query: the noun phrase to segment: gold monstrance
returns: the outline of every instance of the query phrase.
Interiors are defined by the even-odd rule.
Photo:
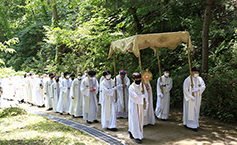
[[[149,71],[148,73],[148,69],[146,69],[146,71],[142,73],[142,77],[143,83],[147,84],[149,80],[150,81],[152,77],[152,75]],[[144,110],[146,107],[146,101],[144,97]],[[147,91],[148,91],[148,90],[147,89]]]

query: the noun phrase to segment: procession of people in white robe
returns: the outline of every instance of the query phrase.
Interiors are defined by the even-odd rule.
[[[99,122],[97,117],[98,109],[98,103],[101,104],[101,122],[102,128],[107,128],[108,130],[115,131],[117,130],[117,118],[128,118],[128,131],[131,138],[135,139],[137,143],[140,143],[143,138],[143,126],[150,124],[154,125],[156,122],[155,116],[159,119],[166,121],[169,117],[170,101],[170,92],[174,83],[169,76],[170,69],[164,69],[164,75],[157,79],[157,101],[155,111],[153,107],[153,94],[152,87],[149,81],[145,83],[142,81],[140,73],[134,73],[132,79],[133,81],[130,86],[130,80],[127,76],[124,70],[120,71],[116,78],[112,79],[110,71],[106,70],[98,83],[95,71],[85,71],[82,77],[82,73],[78,73],[76,79],[74,74],[69,74],[68,72],[62,73],[60,77],[56,76],[52,72],[48,76],[45,74],[41,76],[37,75],[32,72],[26,74],[26,77],[12,76],[6,76],[1,82],[3,92],[0,97],[10,100],[14,99],[14,95],[19,103],[25,102],[31,105],[31,106],[36,105],[61,114],[66,113],[75,117],[81,117],[90,124]],[[203,80],[199,75],[199,68],[193,67],[191,72],[193,73],[185,79],[183,85],[183,92],[184,96],[183,103],[183,122],[184,126],[197,132],[199,125],[199,117],[202,95],[205,89],[205,84]],[[96,99],[99,92],[99,100]]]

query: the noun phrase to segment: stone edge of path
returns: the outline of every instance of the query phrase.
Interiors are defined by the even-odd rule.
[[[26,110],[27,112],[33,114],[41,116],[40,115],[47,117],[48,119],[56,121],[60,123],[71,127],[84,132],[95,138],[108,144],[119,145],[125,145],[125,144],[121,142],[122,141],[118,139],[105,133],[100,131],[96,129],[79,123],[66,119],[50,115],[46,114],[31,110],[27,109]]]

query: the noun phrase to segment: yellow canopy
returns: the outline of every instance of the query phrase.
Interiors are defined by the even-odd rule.
[[[168,48],[172,50],[176,49],[177,46],[183,42],[188,43],[189,49],[193,51],[192,44],[191,46],[191,41],[189,33],[186,31],[182,31],[184,32],[177,32],[163,33],[145,34],[137,35],[126,38],[112,42],[111,44],[108,58],[110,58],[116,50],[117,51],[121,51],[123,54],[127,52],[125,51],[133,52],[136,57],[139,57],[140,55],[140,49],[144,49],[148,47],[152,48],[152,49],[157,51],[163,47]]]

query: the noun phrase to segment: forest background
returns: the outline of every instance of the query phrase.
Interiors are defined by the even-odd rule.
[[[37,74],[42,74],[52,72],[57,72],[57,75],[65,71],[76,74],[85,70],[95,70],[99,79],[101,77],[104,70],[108,69],[113,73],[114,68],[112,59],[108,59],[109,48],[112,41],[138,34],[156,33],[188,31],[190,34],[194,50],[191,54],[191,60],[192,66],[197,66],[201,68],[201,74],[206,84],[206,89],[203,95],[201,110],[201,115],[205,115],[225,121],[234,123],[237,119],[237,95],[236,91],[237,65],[237,43],[236,39],[237,33],[237,0],[124,0],[1,0],[0,7],[0,40],[1,76],[16,71],[15,73],[33,71]],[[173,87],[171,91],[171,107],[181,109],[183,101],[183,81],[189,75],[188,58],[186,44],[181,44],[173,51],[166,48],[160,49],[161,68],[171,68],[170,76],[173,80]],[[145,49],[141,51],[141,57],[143,70],[148,69],[153,75],[151,82],[153,89],[153,100],[155,106],[156,100],[156,83],[159,76],[159,70],[156,57],[152,49]],[[139,64],[138,59],[131,53],[122,54],[116,52],[117,72],[127,69],[129,78],[133,72],[139,70]]]

